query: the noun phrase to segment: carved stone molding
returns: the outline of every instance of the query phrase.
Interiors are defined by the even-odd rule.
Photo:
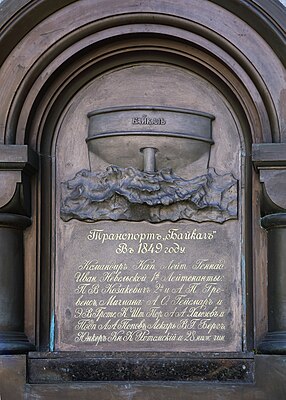
[[[30,200],[29,177],[37,168],[37,156],[27,145],[0,145],[0,213],[14,213],[18,214],[29,215],[30,209]]]
[[[182,41],[193,43],[192,47],[205,49],[207,57],[200,61],[200,72],[208,65],[208,73],[216,71],[215,82],[222,78],[229,83],[230,88],[234,87],[239,103],[244,105],[246,114],[250,117],[254,141],[267,140],[271,141],[272,135],[275,141],[283,140],[284,130],[279,121],[279,117],[284,118],[280,105],[284,95],[283,88],[285,80],[280,59],[286,59],[283,44],[283,12],[262,0],[256,5],[250,0],[243,2],[237,0],[227,3],[222,0],[203,1],[194,0],[191,8],[185,1],[176,9],[169,3],[153,2],[151,8],[148,0],[141,1],[136,13],[132,1],[124,0],[124,6],[119,2],[114,6],[114,0],[106,0],[102,9],[98,6],[99,13],[93,14],[94,2],[85,1],[81,6],[84,12],[79,20],[72,17],[78,5],[74,0],[63,0],[60,5],[44,2],[26,2],[25,12],[17,13],[5,26],[3,33],[5,44],[2,57],[9,54],[3,65],[1,79],[11,83],[2,94],[3,110],[0,121],[5,128],[1,133],[3,141],[10,143],[40,143],[34,136],[41,137],[41,127],[46,116],[45,109],[49,110],[57,98],[61,102],[67,102],[71,93],[79,90],[76,83],[79,70],[82,74],[79,80],[83,85],[101,71],[93,66],[98,62],[97,53],[92,50],[101,48],[106,38],[106,30],[112,28],[111,40],[113,49],[115,45],[120,47],[118,38],[129,37],[135,49],[134,37],[149,35],[155,27],[160,30],[162,36],[173,37],[176,63]],[[232,19],[226,24],[218,24],[217,21],[230,18],[232,13],[238,17],[235,21],[235,30],[229,29]],[[24,48],[33,48],[33,56],[24,57],[21,53]],[[252,28],[248,33],[250,40],[242,41],[249,23]],[[30,115],[31,109],[40,111],[43,118]],[[274,12],[279,24],[268,17],[268,12]],[[11,68],[15,59],[22,61],[15,70]],[[271,70],[268,63],[257,62],[262,59],[272,59]],[[206,22],[203,18],[204,12],[214,16]],[[6,13],[13,13],[13,5],[6,5]],[[196,36],[208,41],[196,43]],[[257,34],[256,30],[264,36],[265,44]],[[219,65],[214,66],[219,58],[225,61]],[[48,18],[51,13],[55,13],[55,18]],[[160,53],[165,45],[159,44]],[[202,54],[198,54],[194,59],[199,60]],[[72,24],[65,24],[66,18]],[[222,14],[224,8],[230,10]],[[55,112],[60,110],[58,103]],[[154,37],[152,37],[152,48],[154,45]],[[118,12],[124,7],[124,13]],[[108,48],[106,54],[112,54]],[[66,88],[69,94],[63,93]],[[16,45],[22,40],[21,46]],[[58,30],[59,25],[64,29]],[[69,82],[71,88],[66,87]]]
[[[263,195],[262,200],[262,210],[263,214],[281,213],[286,210],[286,143],[266,143],[262,144],[255,144],[252,148],[252,159],[255,166],[259,172],[260,181],[262,185],[262,191]]]
[[[10,202],[13,197],[15,193],[17,184],[21,182],[22,179],[20,171],[0,171],[0,209],[1,209]]]
[[[263,187],[263,191],[264,209],[266,212],[271,209],[275,212],[281,212],[286,209],[286,170],[260,170],[260,180]]]

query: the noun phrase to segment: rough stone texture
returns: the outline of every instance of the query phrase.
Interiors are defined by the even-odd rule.
[[[64,395],[65,400],[77,400],[81,398],[88,400],[99,398],[103,400],[161,400],[172,399],[183,400],[187,399],[192,400],[230,400],[273,400],[283,400],[286,396],[286,382],[285,378],[286,370],[286,356],[255,356],[255,383],[249,384],[228,384],[210,382],[202,384],[202,382],[138,382],[139,383],[131,382],[82,383],[58,384],[27,384],[25,390],[25,400],[55,400],[62,399]]]
[[[0,400],[19,400],[23,399],[26,380],[26,357],[23,355],[12,356],[10,355],[4,355],[0,357]]]
[[[115,355],[111,353],[99,353],[92,356],[85,355],[81,356],[77,353],[68,353],[62,354],[58,353],[36,353],[36,355],[31,354],[28,363],[28,379],[29,383],[57,383],[91,381],[116,381],[120,380],[129,381],[195,381],[206,382],[210,381],[217,382],[253,382],[253,359],[242,358],[240,359],[228,357],[222,354],[223,359],[218,356],[197,354],[188,354],[170,353],[159,357],[154,354],[142,354],[134,352],[132,355],[124,353],[120,353]]]

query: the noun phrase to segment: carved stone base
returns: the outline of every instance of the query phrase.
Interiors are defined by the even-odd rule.
[[[259,353],[265,354],[269,354],[286,355],[286,331],[279,331],[275,332],[269,332],[258,347]]]
[[[33,384],[66,384],[70,382],[95,382],[118,381],[178,381],[209,382],[214,381],[228,383],[234,382],[249,383],[253,382],[254,369],[254,362],[252,354],[230,353],[172,353],[126,353],[82,352],[57,352],[53,353],[29,353],[27,366],[28,372],[28,383]]]
[[[18,354],[27,353],[35,349],[35,346],[29,342],[29,341],[25,334],[20,332],[3,332],[1,333],[0,334],[0,354]]]

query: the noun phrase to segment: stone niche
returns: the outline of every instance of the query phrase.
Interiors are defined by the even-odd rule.
[[[172,350],[183,352],[242,352],[244,320],[242,316],[243,279],[242,218],[243,201],[242,188],[241,132],[229,105],[219,92],[202,78],[187,70],[160,63],[144,63],[103,74],[80,92],[73,100],[59,129],[56,150],[55,325],[54,349],[58,351],[139,351],[164,352]]]
[[[161,63],[139,63],[130,67],[123,67],[102,75],[94,80],[74,97],[58,129],[56,147],[55,240],[54,244],[55,264],[54,301],[55,325],[53,341],[53,351],[154,352],[205,352],[242,353],[243,349],[245,319],[243,307],[244,253],[242,234],[244,227],[244,176],[242,172],[243,144],[240,126],[230,105],[220,92],[203,78],[186,69]]]

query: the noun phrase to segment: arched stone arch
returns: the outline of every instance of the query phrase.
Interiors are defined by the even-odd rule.
[[[247,352],[257,348],[267,330],[267,299],[270,304],[270,330],[279,336],[278,344],[275,336],[275,353],[285,353],[286,340],[280,340],[284,311],[282,285],[276,293],[275,280],[270,281],[271,291],[269,299],[265,295],[267,288],[267,274],[266,233],[260,227],[260,215],[270,214],[263,219],[264,227],[270,231],[270,251],[283,251],[281,241],[284,237],[286,204],[283,189],[285,174],[286,111],[285,62],[285,8],[276,1],[235,0],[228,2],[221,0],[190,0],[174,2],[166,0],[121,1],[65,0],[57,3],[48,0],[11,2],[4,1],[3,26],[0,77],[2,88],[0,95],[0,141],[4,159],[0,163],[4,194],[1,198],[0,228],[18,230],[18,238],[9,239],[11,243],[18,239],[20,251],[17,262],[20,266],[25,263],[25,292],[26,304],[25,321],[13,327],[20,332],[19,340],[11,344],[10,336],[5,334],[3,352],[11,353],[28,352],[32,347],[22,330],[38,350],[53,349],[54,309],[54,294],[53,290],[55,267],[54,222],[58,199],[55,188],[59,168],[57,141],[68,137],[61,124],[66,122],[73,103],[82,105],[81,92],[90,97],[89,86],[96,88],[97,79],[133,66],[155,65],[195,76],[211,88],[222,100],[239,138],[242,162],[240,176],[241,186],[240,211],[243,215],[242,231],[243,255],[246,260],[246,269],[243,273],[243,338],[242,351]],[[271,261],[280,274],[282,266],[280,258],[273,255]],[[24,279],[22,274],[18,281],[19,297],[23,295]],[[271,352],[273,339],[270,334],[270,345],[262,346],[262,351]],[[172,106],[171,100],[167,98],[159,105]],[[23,308],[19,306],[16,317],[23,318]],[[92,108],[81,106],[86,115]],[[25,227],[24,253],[21,246]],[[10,275],[10,290],[13,291],[13,280]],[[16,215],[12,220],[6,217],[10,214]],[[179,106],[186,106],[183,99]],[[278,309],[277,318],[272,315]],[[15,315],[10,322],[15,324]],[[203,111],[212,112],[211,108]]]
[[[256,31],[237,16],[211,1],[196,2],[190,7],[186,4],[177,8],[166,4],[162,11],[156,2],[150,11],[142,2],[135,12],[127,1],[121,4],[119,10],[113,10],[112,4],[107,1],[103,7],[96,10],[93,2],[82,1],[79,8],[77,2],[71,2],[45,18],[41,17],[39,23],[25,35],[15,48],[11,48],[10,56],[2,64],[1,79],[9,84],[5,89],[5,98],[1,99],[2,104],[1,123],[4,128],[2,141],[6,143],[23,143],[23,131],[25,127],[18,124],[19,113],[23,112],[28,113],[33,101],[33,92],[39,92],[41,87],[53,72],[57,73],[57,68],[62,71],[69,58],[96,46],[106,37],[110,41],[126,35],[125,40],[129,41],[128,36],[148,32],[160,33],[176,40],[183,40],[201,48],[202,52],[220,58],[220,62],[226,65],[230,73],[246,85],[260,119],[260,130],[266,139],[254,139],[253,142],[269,141],[278,142],[283,139],[284,131],[283,109],[281,109],[281,89],[284,80],[283,67],[280,60],[281,53],[275,54],[269,45]],[[41,2],[36,6],[28,2],[25,7],[32,14],[35,8],[40,7]],[[281,35],[274,23],[272,35],[276,35],[275,44]],[[80,9],[80,18],[72,19],[71,15],[77,14]],[[263,61],[271,57],[273,61],[270,65]],[[30,49],[30,53],[24,53],[22,49]],[[226,23],[219,24],[222,17]],[[66,20],[72,21],[68,25],[64,24]],[[260,14],[255,10],[255,19]],[[261,19],[266,17],[261,12]],[[11,34],[7,26],[7,34]],[[268,20],[268,30],[271,25]],[[61,25],[60,29],[55,25]],[[14,63],[15,59],[20,61]]]

